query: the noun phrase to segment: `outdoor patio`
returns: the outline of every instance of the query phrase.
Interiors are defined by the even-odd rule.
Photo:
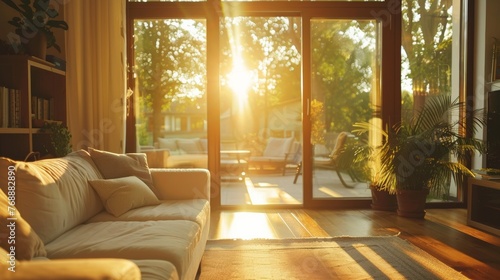
[[[269,173],[259,173],[251,170],[249,175],[242,180],[238,181],[222,181],[221,186],[221,205],[259,205],[282,204],[290,205],[303,203],[302,175],[298,177],[297,184],[293,184],[295,173],[290,171],[283,176],[281,172]],[[350,180],[348,175],[343,176],[346,181],[353,184],[353,188],[346,188],[340,181],[335,171],[318,169],[314,171],[313,180],[313,197],[321,199],[336,198],[355,198],[371,197],[371,193],[367,183],[361,182],[355,183]]]

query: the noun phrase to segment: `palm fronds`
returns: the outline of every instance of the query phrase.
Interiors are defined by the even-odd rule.
[[[425,188],[437,191],[442,191],[446,189],[452,179],[457,182],[461,182],[468,176],[473,176],[472,171],[463,164],[474,152],[484,152],[485,148],[482,141],[465,134],[466,120],[470,120],[471,132],[475,133],[480,126],[484,124],[484,120],[478,109],[467,116],[463,113],[465,104],[460,102],[456,99],[452,101],[450,95],[436,95],[428,98],[425,104],[414,116],[407,120],[403,120],[391,127],[379,128],[367,123],[360,123],[355,125],[355,132],[363,134],[371,131],[380,134],[383,139],[382,144],[374,149],[373,157],[380,162],[378,185],[393,193],[398,189],[420,189]]]

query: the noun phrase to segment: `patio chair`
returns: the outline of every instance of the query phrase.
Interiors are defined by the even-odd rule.
[[[330,154],[326,156],[322,155],[314,156],[313,161],[314,167],[319,168],[333,170],[335,171],[339,179],[344,187],[349,188],[353,188],[359,180],[356,175],[354,171],[350,168],[343,168],[340,166],[346,166],[346,164],[339,164],[340,157],[342,153],[351,134],[345,132],[341,132],[337,137],[335,145],[333,149]],[[298,179],[298,176],[302,174],[302,160],[297,167],[296,172],[293,183],[295,184]],[[349,184],[343,177],[343,173],[347,173],[353,183]]]
[[[294,137],[288,138],[280,138],[270,137],[267,142],[267,144],[261,156],[251,156],[248,161],[249,166],[257,166],[261,171],[266,167],[272,167],[276,169],[281,169],[284,176],[287,168],[290,164],[297,164],[300,160],[299,156],[301,151],[301,146],[299,142],[294,141]]]

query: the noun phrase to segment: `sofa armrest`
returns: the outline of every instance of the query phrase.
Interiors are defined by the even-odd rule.
[[[153,180],[153,184],[158,191],[159,199],[179,200],[186,199],[210,199],[210,174],[208,170],[204,169],[172,169],[152,168],[151,173]]]
[[[61,259],[57,260],[43,260],[19,261],[15,268],[15,272],[8,270],[9,266],[1,264],[0,279],[13,280],[21,279],[26,280],[105,280],[141,280],[141,273],[137,265],[130,260],[120,259]]]

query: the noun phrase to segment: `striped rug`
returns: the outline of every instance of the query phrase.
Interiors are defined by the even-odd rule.
[[[220,240],[209,240],[202,261],[200,280],[251,279],[385,279],[467,279],[463,275],[444,264],[419,248],[396,236],[385,237],[338,237],[328,238],[284,239]]]

